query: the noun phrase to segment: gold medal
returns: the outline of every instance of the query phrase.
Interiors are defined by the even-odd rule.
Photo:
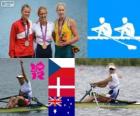
[[[25,46],[28,47],[29,45],[29,41],[27,39],[25,42]]]
[[[43,42],[42,48],[45,49],[47,48],[47,45],[44,43]]]

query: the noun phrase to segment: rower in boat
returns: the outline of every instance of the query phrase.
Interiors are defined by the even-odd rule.
[[[30,81],[28,80],[24,70],[23,63],[23,62],[24,61],[20,60],[21,69],[22,73],[22,75],[18,75],[17,78],[21,87],[20,88],[19,92],[19,96],[17,96],[11,97],[7,105],[8,108],[13,108],[17,106],[21,107],[24,106],[24,107],[30,105],[32,98],[32,90]]]
[[[97,98],[98,102],[106,102],[104,103],[109,102],[115,102],[116,99],[119,94],[120,86],[119,88],[120,82],[119,80],[120,76],[119,77],[117,73],[116,72],[116,65],[115,67],[114,63],[110,63],[108,66],[109,71],[109,75],[108,78],[105,79],[105,80],[97,82],[93,83],[95,82],[90,83],[90,84],[92,88],[97,87],[103,88],[105,87],[109,87],[109,91],[108,94],[104,95],[106,96],[98,95],[97,94]],[[81,99],[81,102],[93,102],[95,100],[94,96],[90,95],[87,95],[85,98]]]

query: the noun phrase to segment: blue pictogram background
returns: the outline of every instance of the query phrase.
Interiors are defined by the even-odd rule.
[[[114,31],[113,29],[122,25],[122,19],[123,17],[127,17],[128,18],[128,22],[133,23],[135,30],[135,36],[140,36],[140,17],[139,13],[140,1],[138,0],[88,0],[88,36],[97,36],[97,33],[91,31],[92,26],[93,27],[96,27],[100,25],[99,20],[100,17],[105,17],[107,23],[110,23],[113,31],[112,36],[120,36],[120,33]],[[130,45],[134,45],[138,47],[137,48],[136,50],[130,50],[125,46],[116,42],[111,39],[109,40],[88,40],[88,57],[91,58],[136,58],[140,57],[140,41],[134,40],[122,40],[120,41]]]

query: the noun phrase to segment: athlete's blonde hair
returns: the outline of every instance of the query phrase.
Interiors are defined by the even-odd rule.
[[[66,8],[66,4],[62,2],[60,2],[56,4],[56,11],[57,11],[59,6],[64,6],[62,7]]]

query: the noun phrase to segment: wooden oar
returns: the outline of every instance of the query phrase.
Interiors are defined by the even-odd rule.
[[[1,100],[10,99],[11,97],[15,97],[19,95],[14,95],[12,96],[1,98],[0,97],[0,102]]]

